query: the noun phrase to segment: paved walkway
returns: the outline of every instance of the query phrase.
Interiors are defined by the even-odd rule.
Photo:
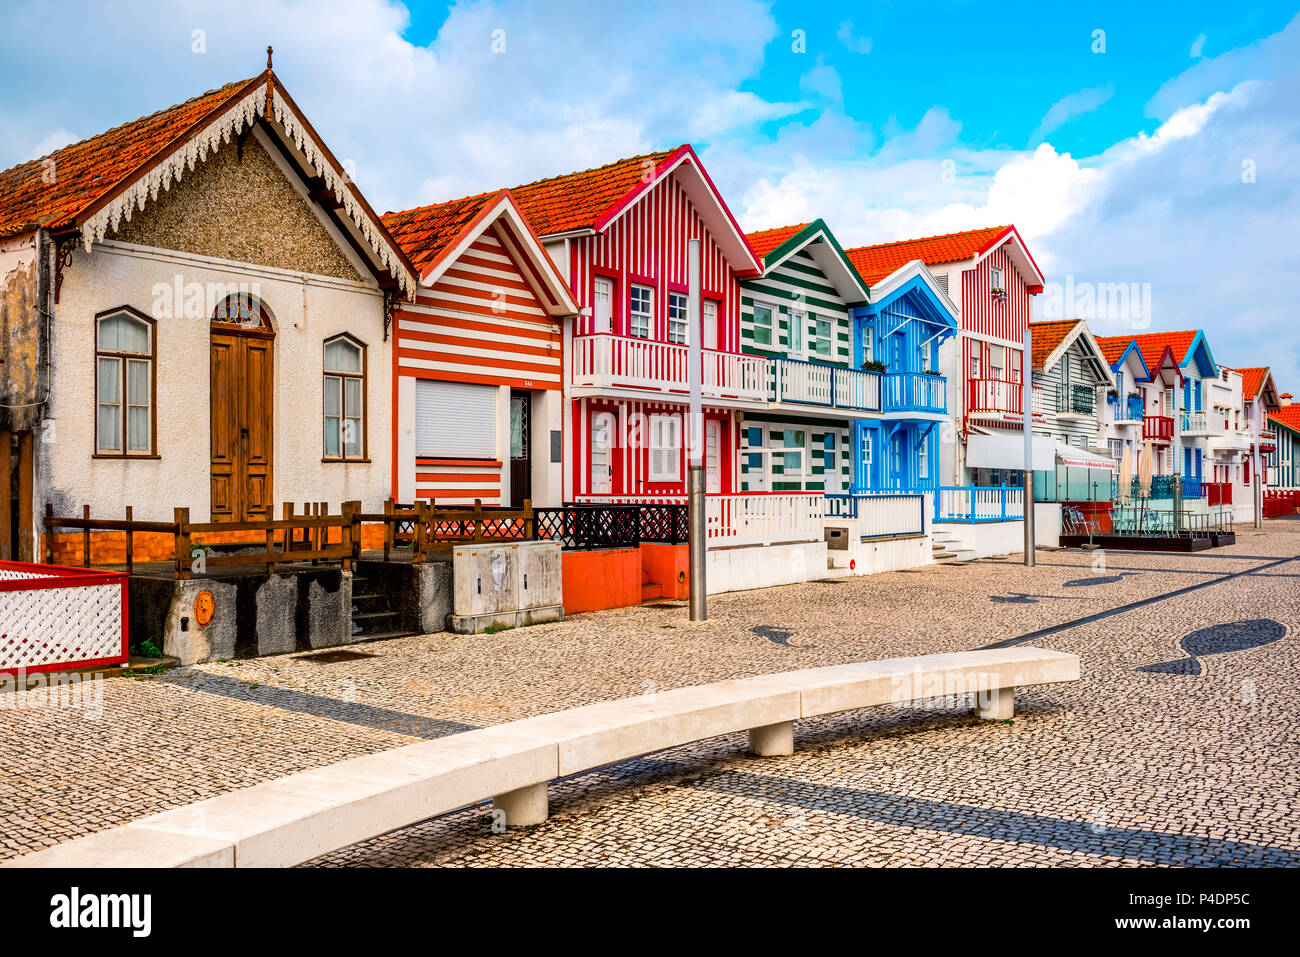
[[[331,865],[991,865],[1300,864],[1299,690],[1300,523],[1273,521],[1261,533],[1241,529],[1235,547],[1187,555],[1039,551],[1037,568],[996,560],[715,597],[706,623],[690,624],[683,608],[639,608],[576,616],[563,622],[485,636],[434,635],[354,646],[368,657],[326,665],[300,656],[203,665],[148,679],[104,682],[102,717],[51,708],[0,711],[0,750],[8,772],[0,784],[0,858],[283,774],[443,734],[651,690],[823,664],[964,649],[1033,637],[1034,644],[1082,655],[1084,680],[1024,693],[1012,724],[977,723],[964,699],[929,708],[882,708],[798,725],[795,756],[762,760],[745,756],[740,736],[711,740],[553,785],[551,821],[536,828],[494,836],[486,809],[470,809],[347,849],[316,863]]]

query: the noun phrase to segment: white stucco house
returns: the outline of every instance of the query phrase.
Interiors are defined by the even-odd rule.
[[[0,325],[5,350],[0,433],[7,494],[0,557],[32,557],[46,503],[65,516],[89,505],[95,517],[115,518],[132,505],[135,520],[168,520],[176,507],[188,507],[192,521],[247,521],[278,517],[282,503],[361,501],[370,510],[391,494],[392,312],[397,300],[414,295],[416,271],[275,75],[269,68],[256,78],[232,83],[0,174]]]

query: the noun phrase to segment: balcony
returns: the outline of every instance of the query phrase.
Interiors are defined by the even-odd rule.
[[[1056,413],[1060,417],[1072,418],[1094,416],[1096,408],[1096,398],[1094,388],[1087,386],[1063,386],[1058,389]]]
[[[996,486],[942,486],[937,489],[934,501],[934,523],[951,522],[974,523],[1016,521],[1024,518],[1024,489],[1020,487]]]
[[[884,411],[889,412],[905,412],[943,414],[947,412],[946,387],[946,376],[915,372],[885,373],[884,380]]]
[[[572,385],[573,389],[635,397],[646,394],[670,394],[684,398],[689,395],[688,346],[603,333],[574,337]],[[749,407],[765,404],[768,397],[768,360],[762,357],[704,349],[702,357],[702,392],[706,399],[734,403]]]
[[[1265,452],[1276,451],[1277,433],[1273,430],[1262,430],[1259,435],[1260,443],[1260,451]]]
[[[1211,432],[1208,419],[1204,412],[1182,412],[1181,417],[1181,432],[1186,435],[1207,435]]]
[[[999,413],[1023,415],[1022,394],[1022,383],[1001,379],[989,379],[981,378],[968,380],[967,401],[967,412],[976,414]]]
[[[1145,403],[1143,397],[1136,395],[1111,396],[1107,399],[1112,410],[1114,423],[1118,425],[1143,422],[1145,412]]]
[[[1173,418],[1169,416],[1152,415],[1145,418],[1143,422],[1143,438],[1155,441],[1169,441],[1173,434]]]
[[[881,410],[881,377],[878,373],[840,367],[816,362],[785,359],[770,359],[768,374],[771,401],[778,403],[790,403],[838,410],[876,412]]]
[[[1212,436],[1207,443],[1207,449],[1212,452],[1242,452],[1249,451],[1252,445],[1252,436],[1249,432],[1238,430],[1230,430],[1225,433]]]

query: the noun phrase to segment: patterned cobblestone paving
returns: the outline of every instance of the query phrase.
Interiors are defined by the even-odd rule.
[[[325,865],[1023,865],[1300,864],[1297,755],[1300,695],[1293,678],[1300,660],[1300,560],[1268,565],[1300,554],[1300,523],[1268,522],[1264,531],[1240,530],[1236,547],[1191,555],[1111,554],[1041,551],[1036,569],[1024,569],[1014,558],[715,597],[709,623],[690,624],[683,609],[623,609],[491,636],[435,635],[357,646],[374,657],[325,665],[292,656],[185,668],[156,678],[105,681],[101,718],[52,707],[0,711],[0,749],[9,771],[0,783],[0,858],[290,772],[417,740],[595,701],[713,680],[830,663],[974,648],[1194,585],[1206,587],[1059,631],[1034,643],[1083,656],[1083,681],[1023,692],[1012,724],[977,722],[964,699],[929,707],[881,708],[799,725],[794,757],[751,759],[740,736],[716,739],[560,782],[552,787],[552,819],[538,827],[494,836],[486,808],[469,809],[352,847],[316,862]],[[1188,656],[1181,639],[1208,626],[1261,619],[1279,621],[1285,637],[1254,647],[1202,656],[1200,675],[1137,670]]]

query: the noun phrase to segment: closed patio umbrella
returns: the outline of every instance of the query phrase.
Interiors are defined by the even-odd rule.
[[[1149,497],[1152,483],[1153,463],[1155,456],[1154,446],[1152,440],[1147,440],[1141,457],[1138,480],[1140,495],[1144,498]]]
[[[1117,491],[1117,501],[1123,505],[1130,501],[1133,475],[1133,468],[1131,444],[1125,440],[1123,445]]]

